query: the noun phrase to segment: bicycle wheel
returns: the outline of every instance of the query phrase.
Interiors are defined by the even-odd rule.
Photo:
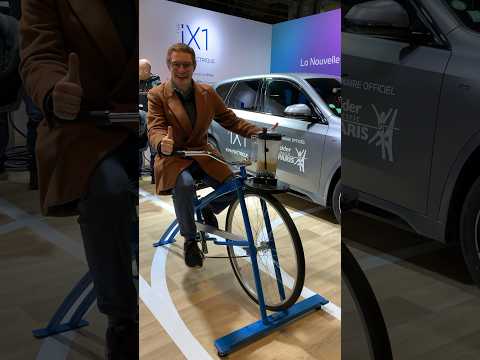
[[[303,249],[298,232],[289,214],[278,200],[269,194],[251,191],[246,191],[245,200],[257,254],[257,260],[266,308],[272,311],[280,311],[288,308],[296,302],[303,288],[305,273],[305,262]],[[244,290],[251,299],[258,304],[258,297],[256,289],[249,249],[247,247],[227,246],[227,251],[235,276]],[[226,231],[239,235],[247,239],[247,235],[240,204],[238,199],[229,206],[226,221]]]

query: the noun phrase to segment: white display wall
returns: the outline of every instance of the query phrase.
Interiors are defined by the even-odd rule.
[[[272,34],[272,26],[267,24],[162,0],[140,0],[140,20],[139,29],[140,33],[139,50],[140,58],[148,58],[152,64],[152,72],[160,74],[162,82],[169,77],[169,72],[165,61],[167,48],[174,43],[183,42],[188,44],[195,50],[197,57],[197,68],[194,75],[194,79],[199,82],[212,84],[225,79],[237,76],[270,73],[270,65]]]

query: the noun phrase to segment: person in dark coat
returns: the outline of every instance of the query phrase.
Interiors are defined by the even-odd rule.
[[[60,216],[77,214],[89,269],[94,282],[99,310],[108,316],[109,323],[106,335],[106,359],[138,359],[138,295],[132,277],[132,246],[138,239],[138,223],[136,212],[138,182],[138,120],[130,129],[124,126],[98,127],[87,112],[96,111],[128,112],[138,114],[137,74],[138,48],[138,0],[23,0],[21,24],[21,59],[20,70],[26,91],[43,113],[43,119],[38,127],[36,147],[40,201],[43,214]]]

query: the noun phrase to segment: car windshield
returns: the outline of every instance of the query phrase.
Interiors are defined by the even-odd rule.
[[[476,32],[480,32],[480,0],[446,0],[446,1],[450,7],[455,13],[460,20],[468,27]]]
[[[339,81],[335,79],[331,78],[323,79],[314,78],[310,79],[305,79],[315,90],[331,110],[335,115],[340,116],[341,114],[341,85]]]

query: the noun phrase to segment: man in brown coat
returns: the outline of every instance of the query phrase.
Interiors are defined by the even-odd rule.
[[[99,310],[109,316],[109,325],[107,332],[107,359],[138,359],[138,297],[133,281],[131,262],[131,244],[138,232],[135,208],[137,187],[131,180],[137,178],[138,162],[136,136],[130,135],[132,131],[122,127],[98,128],[92,118],[79,115],[92,110],[105,110],[137,113],[138,1],[126,0],[23,0],[21,26],[21,62],[20,69],[26,90],[45,116],[39,127],[36,147],[41,210],[45,215],[66,215],[79,213],[79,221],[88,264],[94,282]]]
[[[169,155],[176,149],[208,150],[220,155],[214,148],[207,143],[207,131],[214,118],[225,128],[247,138],[259,133],[261,129],[236,116],[234,112],[227,108],[218,94],[210,86],[193,82],[192,76],[196,66],[195,50],[184,44],[174,44],[167,51],[167,65],[171,73],[171,79],[161,85],[150,90],[148,97],[148,117],[147,124],[150,143],[159,150],[155,162],[156,194],[166,194],[172,192],[175,210],[181,234],[185,239],[184,247],[185,263],[191,267],[202,267],[203,259],[195,239],[196,233],[193,204],[194,194],[194,181],[199,179],[215,188],[232,175],[229,167],[209,157],[197,157],[193,160]],[[203,216],[210,225],[217,225],[213,212],[218,213],[228,205],[232,198],[228,196],[214,204],[212,208],[204,209]]]

